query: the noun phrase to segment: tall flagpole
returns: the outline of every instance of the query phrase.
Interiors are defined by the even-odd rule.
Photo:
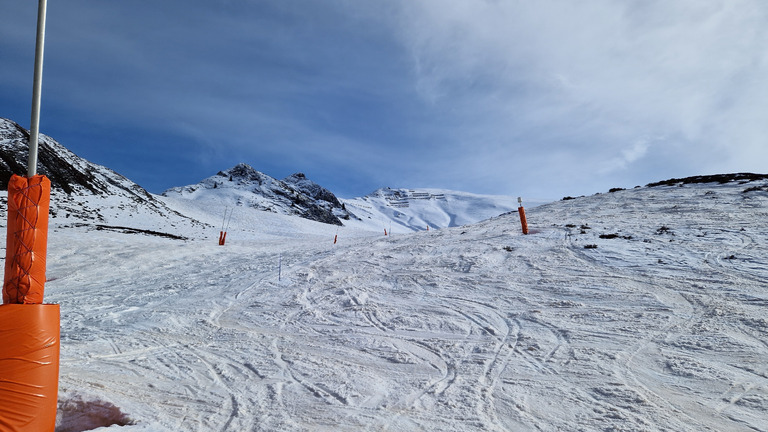
[[[47,0],[39,0],[38,11],[36,45],[34,71],[33,92],[32,108],[29,143],[29,153],[27,177],[31,178],[37,174],[38,144],[40,113],[42,86],[42,80],[44,47]]]

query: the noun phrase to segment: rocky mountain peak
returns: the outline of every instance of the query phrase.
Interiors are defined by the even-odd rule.
[[[246,206],[266,211],[299,216],[304,218],[329,224],[342,225],[341,219],[348,219],[352,216],[334,194],[310,180],[302,173],[296,173],[282,180],[278,180],[257,170],[245,163],[239,163],[233,167],[219,172],[216,175],[203,180],[197,184],[169,189],[162,194],[166,196],[178,196],[189,199],[215,201],[227,205]]]
[[[251,182],[254,181],[258,182],[263,181],[265,174],[258,171],[251,166],[245,163],[240,163],[231,168],[218,172],[217,175],[221,177],[227,177],[238,180]]]
[[[334,194],[327,189],[310,180],[302,173],[296,173],[283,179],[284,182],[295,190],[305,194],[316,200],[328,202],[335,207],[342,207],[342,204]]]

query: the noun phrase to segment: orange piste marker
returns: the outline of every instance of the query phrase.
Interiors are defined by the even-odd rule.
[[[522,201],[521,197],[518,197],[519,208],[518,209],[519,214],[521,222],[522,230],[523,234],[527,235],[528,233],[528,227],[524,208],[522,205]]]
[[[50,182],[45,176],[35,175],[30,178],[13,175],[9,182],[8,203],[8,225],[5,275],[3,289],[3,304],[0,308],[0,430],[12,432],[54,432],[57,404],[60,343],[60,307],[55,304],[43,304],[46,264],[48,219],[50,196]]]

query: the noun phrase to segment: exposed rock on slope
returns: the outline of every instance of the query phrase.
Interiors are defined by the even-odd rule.
[[[734,181],[749,182],[753,181],[768,179],[768,174],[742,173],[731,173],[729,174],[701,175],[683,178],[675,178],[648,184],[647,187],[668,186],[687,184],[718,183],[723,184]]]
[[[105,167],[91,163],[79,157],[51,138],[41,134],[39,142],[38,165],[38,173],[46,175],[51,181],[52,189],[67,193],[101,195],[118,193],[138,200],[152,200],[151,195],[144,189],[117,173]],[[12,174],[25,175],[28,155],[28,146],[29,132],[13,121],[0,118],[0,188],[7,189],[8,180]]]
[[[302,172],[292,175],[283,180],[279,180],[256,170],[249,165],[242,163],[223,171],[196,184],[169,189],[162,194],[171,197],[179,197],[196,200],[207,200],[223,206],[246,206],[261,210],[290,215],[297,215],[307,219],[334,225],[342,225],[341,219],[350,219],[353,215],[349,213],[333,193],[311,181]]]
[[[129,224],[133,227],[140,227],[179,223],[200,224],[170,209],[139,185],[110,169],[90,162],[76,155],[50,137],[41,134],[39,139],[38,166],[38,173],[45,175],[52,181],[51,217],[74,222],[91,222]],[[18,124],[8,119],[0,118],[0,188],[6,191],[11,174],[26,175],[27,168],[29,132]],[[2,206],[3,219],[6,206]]]

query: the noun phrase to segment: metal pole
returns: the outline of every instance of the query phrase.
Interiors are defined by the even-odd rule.
[[[228,211],[228,207],[225,207],[225,212],[223,218],[221,229],[222,233],[224,230],[224,229],[226,221]]]
[[[46,13],[47,0],[39,0],[38,9],[37,31],[34,73],[32,110],[30,130],[28,168],[27,177],[31,178],[37,173],[38,141],[40,114],[44,49]]]

